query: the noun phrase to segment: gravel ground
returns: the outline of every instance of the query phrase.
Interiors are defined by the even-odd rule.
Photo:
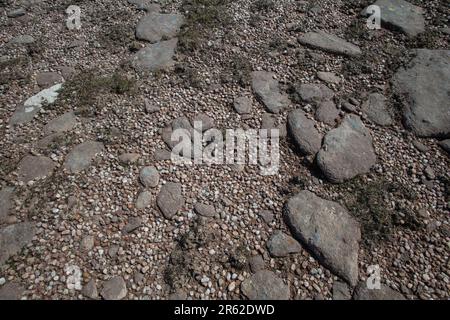
[[[289,231],[282,218],[283,206],[292,195],[305,188],[321,197],[341,203],[361,222],[363,237],[359,250],[359,279],[365,281],[368,265],[380,265],[382,282],[410,299],[448,299],[450,291],[449,157],[436,138],[419,138],[403,127],[399,106],[388,82],[396,69],[406,63],[410,48],[448,49],[448,33],[441,31],[449,23],[445,0],[411,1],[425,9],[426,37],[411,39],[400,33],[387,30],[367,30],[359,13],[370,1],[262,1],[244,0],[228,1],[220,9],[220,14],[229,18],[204,26],[194,51],[179,45],[172,68],[147,74],[135,72],[127,62],[146,42],[135,40],[134,29],[145,11],[126,1],[99,0],[0,1],[0,54],[2,61],[0,85],[0,185],[14,187],[13,205],[3,226],[31,220],[37,227],[32,241],[0,267],[0,278],[5,283],[21,283],[21,299],[89,299],[85,291],[68,286],[67,266],[77,266],[82,272],[82,287],[93,278],[100,291],[106,281],[116,276],[122,277],[127,287],[126,299],[163,299],[178,297],[197,299],[244,299],[239,285],[253,273],[247,262],[251,256],[262,255],[265,269],[275,272],[289,287],[291,299],[333,299],[333,284],[339,279],[303,247],[300,252],[276,259],[269,254],[266,243],[275,230]],[[248,73],[259,70],[275,72],[282,90],[291,94],[291,104],[275,118],[283,126],[290,110],[301,108],[313,119],[313,106],[297,101],[292,93],[296,83],[324,83],[317,79],[317,71],[334,72],[344,80],[339,84],[329,84],[337,103],[353,98],[361,102],[372,91],[383,92],[394,115],[394,124],[383,127],[362,119],[372,134],[377,163],[368,173],[342,184],[331,184],[325,180],[313,163],[313,157],[298,155],[290,138],[281,137],[279,172],[271,176],[260,175],[258,166],[202,165],[177,165],[157,157],[158,150],[166,148],[159,131],[178,117],[204,113],[213,118],[216,128],[260,128],[265,109],[252,93]],[[48,71],[59,72],[70,83],[89,73],[103,75],[118,74],[134,87],[126,92],[91,90],[83,102],[80,94],[67,92],[52,105],[46,106],[28,123],[12,126],[8,121],[19,105],[42,89],[37,84],[37,74]],[[303,47],[296,41],[299,35],[317,29],[325,29],[359,46],[364,53],[361,58],[353,59]],[[64,161],[74,146],[88,140],[104,142],[105,148],[82,173],[71,173],[64,169]],[[22,158],[29,154],[49,156],[58,167],[45,179],[24,183],[19,181],[17,169]],[[156,198],[163,183],[180,182],[185,203],[173,220],[164,219],[156,204]],[[40,147],[39,141],[45,136],[43,128],[50,120],[73,109],[78,123],[49,146]],[[389,221],[383,221],[357,194],[383,189],[387,184],[396,188],[384,192],[376,204]],[[156,167],[161,177],[157,188],[144,188],[139,181],[139,170],[148,165]],[[65,9],[72,4],[80,6],[82,27],[78,30],[67,30]],[[247,116],[239,115],[233,108],[233,100],[242,94],[252,98],[252,112]],[[161,12],[181,12],[187,17],[185,1],[161,1]],[[193,209],[196,202],[214,205],[217,213],[213,218],[200,217]],[[136,209],[136,199],[142,190],[150,191],[151,205],[143,209]],[[32,35],[34,42],[28,45],[13,45],[9,40],[20,35]],[[140,159],[124,164],[118,157],[124,153],[137,153]],[[122,231],[133,218],[140,218],[139,226],[131,232]],[[145,100],[161,108],[156,114],[145,112]],[[316,129],[323,134],[334,127],[315,120]],[[10,18],[6,13],[24,7],[26,15]],[[268,223],[259,215],[264,210],[273,211],[273,221]],[[369,226],[383,226],[383,232],[374,232]],[[365,227],[368,220],[374,223]]]

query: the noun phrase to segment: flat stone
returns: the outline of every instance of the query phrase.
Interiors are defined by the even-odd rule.
[[[92,162],[96,155],[104,150],[104,147],[102,143],[94,141],[86,141],[74,147],[67,157],[64,163],[64,168],[68,170],[72,173],[77,173],[86,169],[90,166]]]
[[[4,228],[0,229],[0,266],[2,266],[9,258],[18,253],[30,242],[31,242],[35,234],[35,228],[33,223],[27,222],[23,222],[11,225]]]
[[[262,256],[258,254],[258,255],[251,256],[249,259],[249,263],[250,269],[253,273],[255,273],[261,270],[264,270],[265,266],[265,264],[264,260]]]
[[[340,125],[339,127],[328,132],[325,136],[321,150],[318,152],[316,160],[319,168],[328,180],[334,183],[341,183],[362,174],[369,172],[371,168],[375,165],[377,158],[374,149],[371,135],[358,116],[354,115],[348,115]]]
[[[319,104],[316,110],[315,115],[316,120],[323,122],[329,125],[334,126],[339,118],[339,111],[333,101],[324,101],[320,103]]]
[[[192,120],[192,127],[194,127],[194,123],[196,122],[200,122],[202,126],[201,127],[201,131],[204,132],[210,129],[214,128],[215,124],[214,123],[214,119],[204,113],[199,113],[194,116]]]
[[[70,111],[65,113],[58,117],[52,120],[44,126],[43,130],[45,135],[48,135],[52,133],[60,133],[69,131],[73,129],[77,123],[77,120],[75,115],[73,111]]]
[[[34,37],[33,37],[30,35],[20,35],[12,38],[8,43],[8,44],[13,45],[26,45],[34,43],[35,41]]]
[[[152,197],[151,192],[147,191],[144,191],[139,194],[137,199],[136,202],[136,208],[139,209],[144,209],[149,206],[151,205],[151,201]]]
[[[169,160],[171,159],[171,153],[169,150],[165,149],[156,149],[154,153],[154,158],[156,161],[160,161]]]
[[[334,273],[347,281],[352,285],[356,285],[358,278],[358,260],[359,242],[361,239],[361,234],[358,222],[348,213],[346,209],[337,203],[320,198],[313,193],[305,190],[288,200],[285,207],[285,215],[286,221],[294,237],[307,247],[322,264]]]
[[[235,111],[239,114],[247,114],[251,112],[252,105],[252,101],[249,97],[243,96],[239,97],[237,97],[234,101],[234,107]]]
[[[274,273],[270,271],[266,270],[261,270],[252,275],[241,283],[241,291],[248,299],[253,300],[289,300],[290,294],[289,287]]]
[[[434,50],[420,49],[416,51],[416,56],[406,68],[401,67],[394,76],[392,81],[395,92],[403,98],[404,104],[403,120],[406,127],[414,132],[417,136],[424,137],[448,137],[450,134],[450,104],[448,84],[450,81],[450,50]]]
[[[149,71],[153,72],[159,70],[168,68],[174,65],[174,61],[173,58],[178,41],[177,37],[173,39],[169,40],[147,45],[145,48],[140,49],[132,59],[132,64],[134,68],[138,71]]]
[[[307,118],[304,112],[300,109],[296,109],[288,114],[287,125],[288,123],[288,131],[296,145],[303,154],[308,155],[314,155],[320,150],[321,146],[322,137],[315,127],[313,121]]]
[[[142,184],[146,187],[154,188],[158,186],[159,182],[159,173],[157,169],[153,166],[147,166],[143,168],[142,168],[139,175],[140,180]]]
[[[89,235],[87,236],[86,236],[82,239],[80,244],[81,250],[87,252],[91,251],[94,247],[95,243],[95,239],[93,235]]]
[[[333,84],[340,84],[342,81],[342,79],[334,73],[332,72],[323,72],[319,71],[317,74],[317,77],[321,80],[328,83]]]
[[[145,109],[148,114],[152,114],[160,111],[160,106],[156,105],[157,104],[152,103],[147,99],[145,99]]]
[[[41,72],[36,75],[36,80],[37,84],[41,87],[49,87],[56,84],[61,83],[65,80],[63,78],[60,74],[56,72]]]
[[[359,282],[354,292],[353,296],[355,300],[405,300],[405,297],[400,293],[394,290],[387,286],[382,284],[380,289],[368,289],[366,282]]]
[[[274,219],[274,215],[273,211],[269,210],[262,210],[259,214],[259,215],[263,220],[265,223],[270,224],[272,223]]]
[[[332,99],[334,95],[334,92],[324,84],[301,84],[296,87],[296,92],[303,101],[307,103],[319,103],[323,101],[327,101]]]
[[[216,216],[216,211],[214,206],[202,203],[198,203],[198,202],[194,205],[194,209],[196,213],[202,216],[207,217],[212,217]]]
[[[251,73],[252,83],[252,87],[258,99],[262,102],[269,112],[274,113],[278,113],[280,112],[289,105],[289,100],[286,94],[281,94],[278,81],[274,79],[275,74],[271,72],[261,71],[256,71]]]
[[[142,225],[142,219],[138,217],[130,217],[127,224],[125,226],[122,231],[122,232],[126,234],[131,233],[137,229]]]
[[[126,297],[127,293],[127,291],[126,284],[123,278],[119,276],[115,276],[109,280],[105,282],[104,282],[102,290],[100,294],[106,300],[120,300]]]
[[[21,161],[18,166],[18,180],[22,182],[27,183],[32,180],[44,178],[50,176],[56,166],[56,165],[51,159],[44,156],[25,156]]]
[[[89,298],[90,299],[98,299],[99,295],[98,294],[98,290],[97,288],[95,279],[91,279],[86,285],[84,285],[81,291],[81,294],[85,297]]]
[[[292,254],[301,252],[302,248],[301,246],[295,239],[279,230],[275,231],[266,244],[269,252],[273,257],[284,257]]]
[[[446,151],[446,152],[450,154],[450,139],[445,140],[441,141],[438,143],[440,147]]]
[[[171,219],[183,206],[185,202],[182,195],[182,191],[181,184],[172,182],[168,182],[163,185],[160,192],[157,197],[157,204],[164,217],[167,219]]]
[[[12,206],[12,200],[14,193],[14,188],[10,187],[4,187],[0,192],[0,223],[4,222],[7,217],[10,213],[10,210]]]
[[[146,15],[141,18],[137,26],[136,31],[136,37],[141,40],[145,40],[154,43],[159,41],[163,39],[169,39],[175,37],[178,33],[180,29],[184,22],[184,18],[183,15],[177,14],[162,14],[154,12]]]
[[[380,15],[382,26],[392,30],[398,30],[411,37],[414,37],[425,31],[425,23],[424,10],[420,7],[414,5],[404,0],[379,0],[372,4],[380,7]],[[362,13],[363,16],[369,16],[373,13],[365,9]]]
[[[362,112],[366,114],[369,120],[381,126],[390,126],[393,122],[392,116],[387,108],[386,101],[387,100],[385,96],[381,94],[377,93],[373,93],[368,96],[367,100],[363,103],[361,108]]]
[[[0,301],[3,301],[20,300],[25,290],[25,289],[20,283],[12,281],[0,286]]]
[[[309,32],[302,35],[298,38],[299,43],[314,48],[322,50],[326,52],[354,57],[361,55],[361,51],[359,47],[343,39],[336,36],[337,35],[330,34],[325,31],[321,30],[316,32]]]
[[[350,290],[350,287],[344,282],[338,281],[334,281],[333,286],[332,292],[333,296],[333,300],[351,300],[352,296],[352,294]]]
[[[119,156],[119,160],[122,164],[129,165],[137,162],[140,157],[140,154],[136,153],[124,153]]]
[[[7,17],[12,18],[16,18],[25,15],[26,13],[25,9],[21,8],[17,8],[19,9],[12,10],[7,13]]]
[[[43,103],[52,104],[57,98],[59,93],[58,92],[61,88],[62,84],[57,84],[49,88],[43,90],[26,100],[23,105],[16,109],[10,120],[10,125],[15,125],[31,121],[38,112],[42,107]]]

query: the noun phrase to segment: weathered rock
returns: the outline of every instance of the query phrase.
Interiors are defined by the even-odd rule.
[[[297,253],[301,252],[301,246],[295,239],[279,230],[275,231],[266,244],[269,252],[273,257],[284,257],[290,254]]]
[[[20,35],[11,39],[8,43],[8,44],[13,45],[26,45],[34,43],[35,41],[34,37],[33,37],[30,35]]]
[[[14,188],[10,187],[6,187],[0,190],[0,223],[4,222],[7,217],[10,213],[10,210],[12,206],[12,199],[14,192]]]
[[[208,130],[214,128],[214,119],[210,117],[204,113],[199,113],[194,116],[192,120],[192,128],[193,126],[197,131],[198,129],[194,127],[195,124],[195,122],[200,123],[201,123],[201,131],[203,132]]]
[[[154,153],[154,159],[157,161],[170,160],[171,158],[171,153],[169,150],[165,149],[156,149]]]
[[[63,78],[59,73],[55,72],[41,72],[36,75],[36,80],[37,84],[41,87],[49,87],[56,84],[61,83],[62,83],[64,79]]]
[[[0,301],[7,300],[20,300],[22,295],[25,290],[21,284],[17,282],[8,282],[0,287]]]
[[[10,125],[14,125],[24,123],[31,121],[38,112],[42,107],[43,103],[51,104],[58,98],[58,92],[63,84],[57,84],[49,88],[43,90],[26,100],[23,105],[16,109],[10,120]]]
[[[367,100],[363,103],[361,108],[362,110],[372,122],[382,126],[388,126],[392,124],[393,120],[391,115],[387,108],[386,103],[386,98],[384,95],[377,93],[373,93],[369,95]]]
[[[137,229],[142,225],[142,219],[138,217],[130,217],[127,224],[125,226],[122,231],[123,233],[128,234],[126,233],[131,233]]]
[[[448,83],[450,83],[450,50],[435,50],[419,49],[416,56],[407,68],[400,68],[393,78],[394,91],[404,98],[404,111],[403,116],[405,126],[419,136],[424,137],[448,137],[450,134],[450,95],[448,87]]]
[[[87,236],[86,236],[82,239],[80,244],[81,250],[87,252],[91,251],[94,247],[95,243],[95,239],[93,235],[89,235]]]
[[[234,107],[235,111],[239,114],[247,114],[251,112],[252,105],[252,101],[249,97],[243,96],[239,97],[237,97],[234,101]]]
[[[400,293],[396,291],[385,285],[381,285],[381,289],[368,289],[366,282],[360,282],[355,289],[353,296],[355,300],[405,300],[405,297]]]
[[[104,283],[103,286],[101,293],[100,293],[102,297],[106,300],[120,300],[126,297],[127,293],[126,283],[125,282],[122,277],[118,276],[115,276],[109,280]]]
[[[319,103],[323,101],[327,101],[332,99],[334,95],[333,91],[325,85],[321,84],[301,84],[296,88],[296,92],[303,101],[309,103]]]
[[[124,153],[119,156],[119,161],[123,164],[128,165],[138,162],[136,161],[140,158],[140,154],[136,153]]]
[[[194,205],[194,209],[196,213],[202,216],[207,217],[212,217],[216,216],[216,211],[213,205],[210,205],[202,203],[197,203]]]
[[[285,207],[285,215],[286,221],[294,237],[300,241],[327,267],[333,272],[347,281],[352,285],[356,285],[358,278],[358,258],[359,242],[361,238],[360,228],[358,222],[353,219],[344,207],[334,202],[323,199],[308,191],[302,191],[295,196],[289,199]]]
[[[136,202],[136,208],[139,209],[143,209],[151,205],[151,192],[147,191],[144,191],[139,194],[137,199]]]
[[[94,159],[96,155],[104,150],[104,147],[102,143],[93,141],[86,141],[74,147],[67,157],[64,163],[64,167],[72,173],[77,173],[88,168],[91,164],[92,160]]]
[[[274,219],[274,215],[273,211],[269,210],[262,210],[259,214],[259,216],[263,219],[265,223],[270,224],[271,224]]]
[[[53,171],[56,165],[51,159],[44,156],[25,156],[20,162],[18,166],[18,180],[27,183],[32,180],[45,178],[49,176]]]
[[[278,81],[274,79],[275,74],[271,72],[261,71],[256,71],[251,73],[252,83],[252,87],[257,97],[265,106],[269,112],[274,113],[280,113],[283,109],[289,105],[289,100],[286,94],[281,94]]]
[[[159,182],[159,173],[157,169],[153,166],[147,166],[143,168],[142,168],[139,175],[141,183],[146,187],[154,188],[158,186]]]
[[[351,300],[352,296],[349,286],[344,282],[338,281],[334,281],[332,295],[333,293],[333,300]]]
[[[265,265],[263,257],[260,255],[256,255],[249,258],[249,265],[252,272],[255,273],[261,270],[264,270]]]
[[[159,112],[161,107],[156,104],[152,103],[147,99],[145,99],[145,109],[148,114],[153,114],[151,113]]]
[[[309,32],[302,35],[297,39],[301,44],[322,50],[324,51],[341,55],[354,56],[358,56],[362,53],[359,47],[340,38],[334,35],[321,30],[316,32]]]
[[[330,101],[324,101],[319,104],[316,110],[315,115],[316,119],[329,125],[335,125],[337,121],[339,118],[339,111],[336,106],[334,102]]]
[[[285,284],[284,284],[283,280],[276,276],[272,271],[262,270],[257,272],[242,282],[241,286],[241,290],[244,295],[251,300],[287,300],[290,298],[290,294],[289,287]]]
[[[361,174],[367,173],[376,162],[376,156],[373,145],[371,136],[369,131],[357,116],[353,115],[348,115],[344,120],[339,127],[330,131],[325,135],[324,142],[321,149],[317,155],[317,164],[327,179],[334,183],[341,183],[354,177]]]
[[[90,299],[96,299],[99,297],[98,294],[98,290],[97,288],[95,279],[91,279],[86,285],[84,285],[81,291],[82,295]]]
[[[441,141],[438,143],[440,147],[444,149],[446,152],[450,154],[450,139],[445,140]]]
[[[31,242],[35,234],[35,228],[33,223],[27,222],[22,222],[0,229],[0,267],[12,256],[20,252],[24,246]]]
[[[300,109],[296,109],[288,114],[287,124],[288,122],[288,131],[294,141],[296,145],[302,153],[308,155],[312,155],[316,154],[319,150],[321,146],[322,137],[315,127],[313,121],[307,118],[304,112]]]
[[[136,37],[139,39],[148,41],[152,43],[158,42],[162,39],[169,39],[175,37],[179,31],[184,22],[184,17],[179,14],[162,14],[154,12],[146,15],[141,18],[137,26],[136,31]]]
[[[318,72],[317,75],[318,78],[323,81],[332,84],[338,84],[342,82],[342,79],[334,73],[332,72]]]
[[[43,130],[45,135],[48,135],[52,133],[59,133],[69,131],[73,129],[77,123],[76,117],[73,111],[70,111],[65,113],[58,117],[52,120],[46,125],[45,125]]]
[[[425,31],[425,25],[424,10],[421,8],[403,0],[378,0],[373,4],[380,8],[380,15],[382,26],[390,29],[399,30],[409,36],[413,37]],[[366,9],[361,14],[365,16],[369,16],[373,13]]]
[[[178,40],[177,37],[173,39],[169,40],[147,45],[146,47],[138,51],[132,59],[132,64],[134,68],[138,71],[155,71],[168,68],[174,65],[173,55],[174,55]]]
[[[163,185],[160,192],[157,197],[157,204],[163,215],[167,219],[171,219],[183,206],[185,202],[182,195],[182,191],[181,184],[172,182],[168,182]]]

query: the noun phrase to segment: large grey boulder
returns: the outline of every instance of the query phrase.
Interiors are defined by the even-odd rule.
[[[58,92],[61,88],[62,84],[56,84],[49,88],[43,90],[31,97],[26,100],[23,105],[16,109],[12,116],[10,120],[10,125],[15,125],[25,123],[31,121],[34,117],[39,111],[42,107],[44,103],[49,104],[54,103],[58,96],[59,92]]]
[[[315,115],[316,120],[326,123],[326,124],[334,126],[339,118],[339,109],[338,109],[333,101],[322,101],[318,106],[316,110]]]
[[[297,239],[304,245],[327,267],[333,272],[347,281],[352,285],[356,285],[358,278],[358,257],[359,243],[361,239],[361,234],[358,222],[352,218],[345,208],[337,203],[320,198],[310,191],[302,191],[295,196],[289,199],[285,207],[285,219],[293,235]]]
[[[334,92],[324,84],[301,84],[296,87],[296,92],[303,101],[309,103],[319,103],[325,101],[331,100],[334,96]]]
[[[314,125],[314,122],[306,117],[305,113],[301,109],[297,109],[288,113],[287,125],[288,123],[288,131],[297,146],[301,152],[307,155],[315,155],[319,150],[321,146],[322,137]]]
[[[274,78],[275,74],[271,72],[261,71],[256,71],[251,73],[252,83],[252,87],[254,92],[258,99],[262,102],[269,112],[274,113],[280,113],[283,109],[289,105],[289,100],[286,94],[281,94],[279,86],[279,82]]]
[[[419,49],[408,67],[400,69],[394,76],[392,81],[395,92],[404,98],[404,111],[403,116],[405,126],[419,136],[424,137],[446,137],[450,136],[450,92],[449,88],[450,78],[450,50],[437,50]]]
[[[26,246],[33,238],[35,234],[35,228],[33,223],[27,222],[22,222],[0,229],[0,267],[12,256],[20,252],[24,246]]]
[[[253,300],[287,300],[290,298],[290,294],[289,287],[277,276],[273,272],[266,270],[258,271],[247,279],[242,282],[241,287],[241,291],[248,299]]]
[[[68,131],[72,130],[75,126],[77,122],[76,117],[73,111],[70,111],[63,114],[52,120],[44,126],[44,134],[59,133]]]
[[[424,10],[421,8],[403,0],[378,0],[373,5],[380,7],[380,18],[383,26],[390,29],[398,30],[411,37],[413,37],[425,31],[425,25]],[[373,14],[368,9],[369,7],[362,11],[362,15],[367,16]]]
[[[376,155],[374,150],[372,138],[369,131],[364,125],[358,116],[354,115],[348,115],[344,120],[339,127],[328,132],[325,136],[321,150],[318,152],[316,160],[318,166],[327,179],[334,183],[341,183],[357,176],[368,172],[376,162]]]
[[[169,39],[175,37],[179,31],[184,21],[184,17],[179,14],[162,14],[154,12],[142,17],[139,22],[136,29],[136,37],[142,40],[146,40],[152,43],[158,42],[162,39]]]
[[[326,32],[326,31],[321,30],[314,32],[309,32],[302,35],[298,38],[299,43],[310,47],[315,48],[331,53],[355,57],[361,55],[361,51],[359,47],[340,38],[335,35]]]
[[[354,300],[405,300],[405,297],[400,293],[396,291],[385,285],[381,285],[381,289],[368,289],[366,282],[360,282],[355,289],[353,296]]]
[[[68,170],[72,173],[77,173],[88,168],[91,164],[92,160],[94,159],[96,155],[104,150],[104,147],[102,143],[94,141],[86,141],[74,147],[67,157],[64,163],[64,168]]]
[[[361,108],[362,112],[366,114],[369,120],[381,126],[388,126],[392,124],[393,120],[391,115],[387,107],[387,102],[385,96],[379,93],[371,93],[368,97],[363,103]]]
[[[27,183],[32,180],[44,178],[50,176],[56,166],[55,162],[53,162],[50,158],[43,156],[25,156],[20,162],[18,166],[18,180],[22,182]]]
[[[133,58],[131,62],[134,68],[138,71],[155,71],[168,68],[174,65],[174,61],[173,58],[178,41],[177,37],[173,39],[169,40],[147,45],[146,47],[139,50]]]
[[[171,219],[183,206],[185,202],[182,195],[182,191],[181,184],[172,182],[168,182],[164,185],[163,185],[157,197],[157,204],[163,215],[167,219]]]

